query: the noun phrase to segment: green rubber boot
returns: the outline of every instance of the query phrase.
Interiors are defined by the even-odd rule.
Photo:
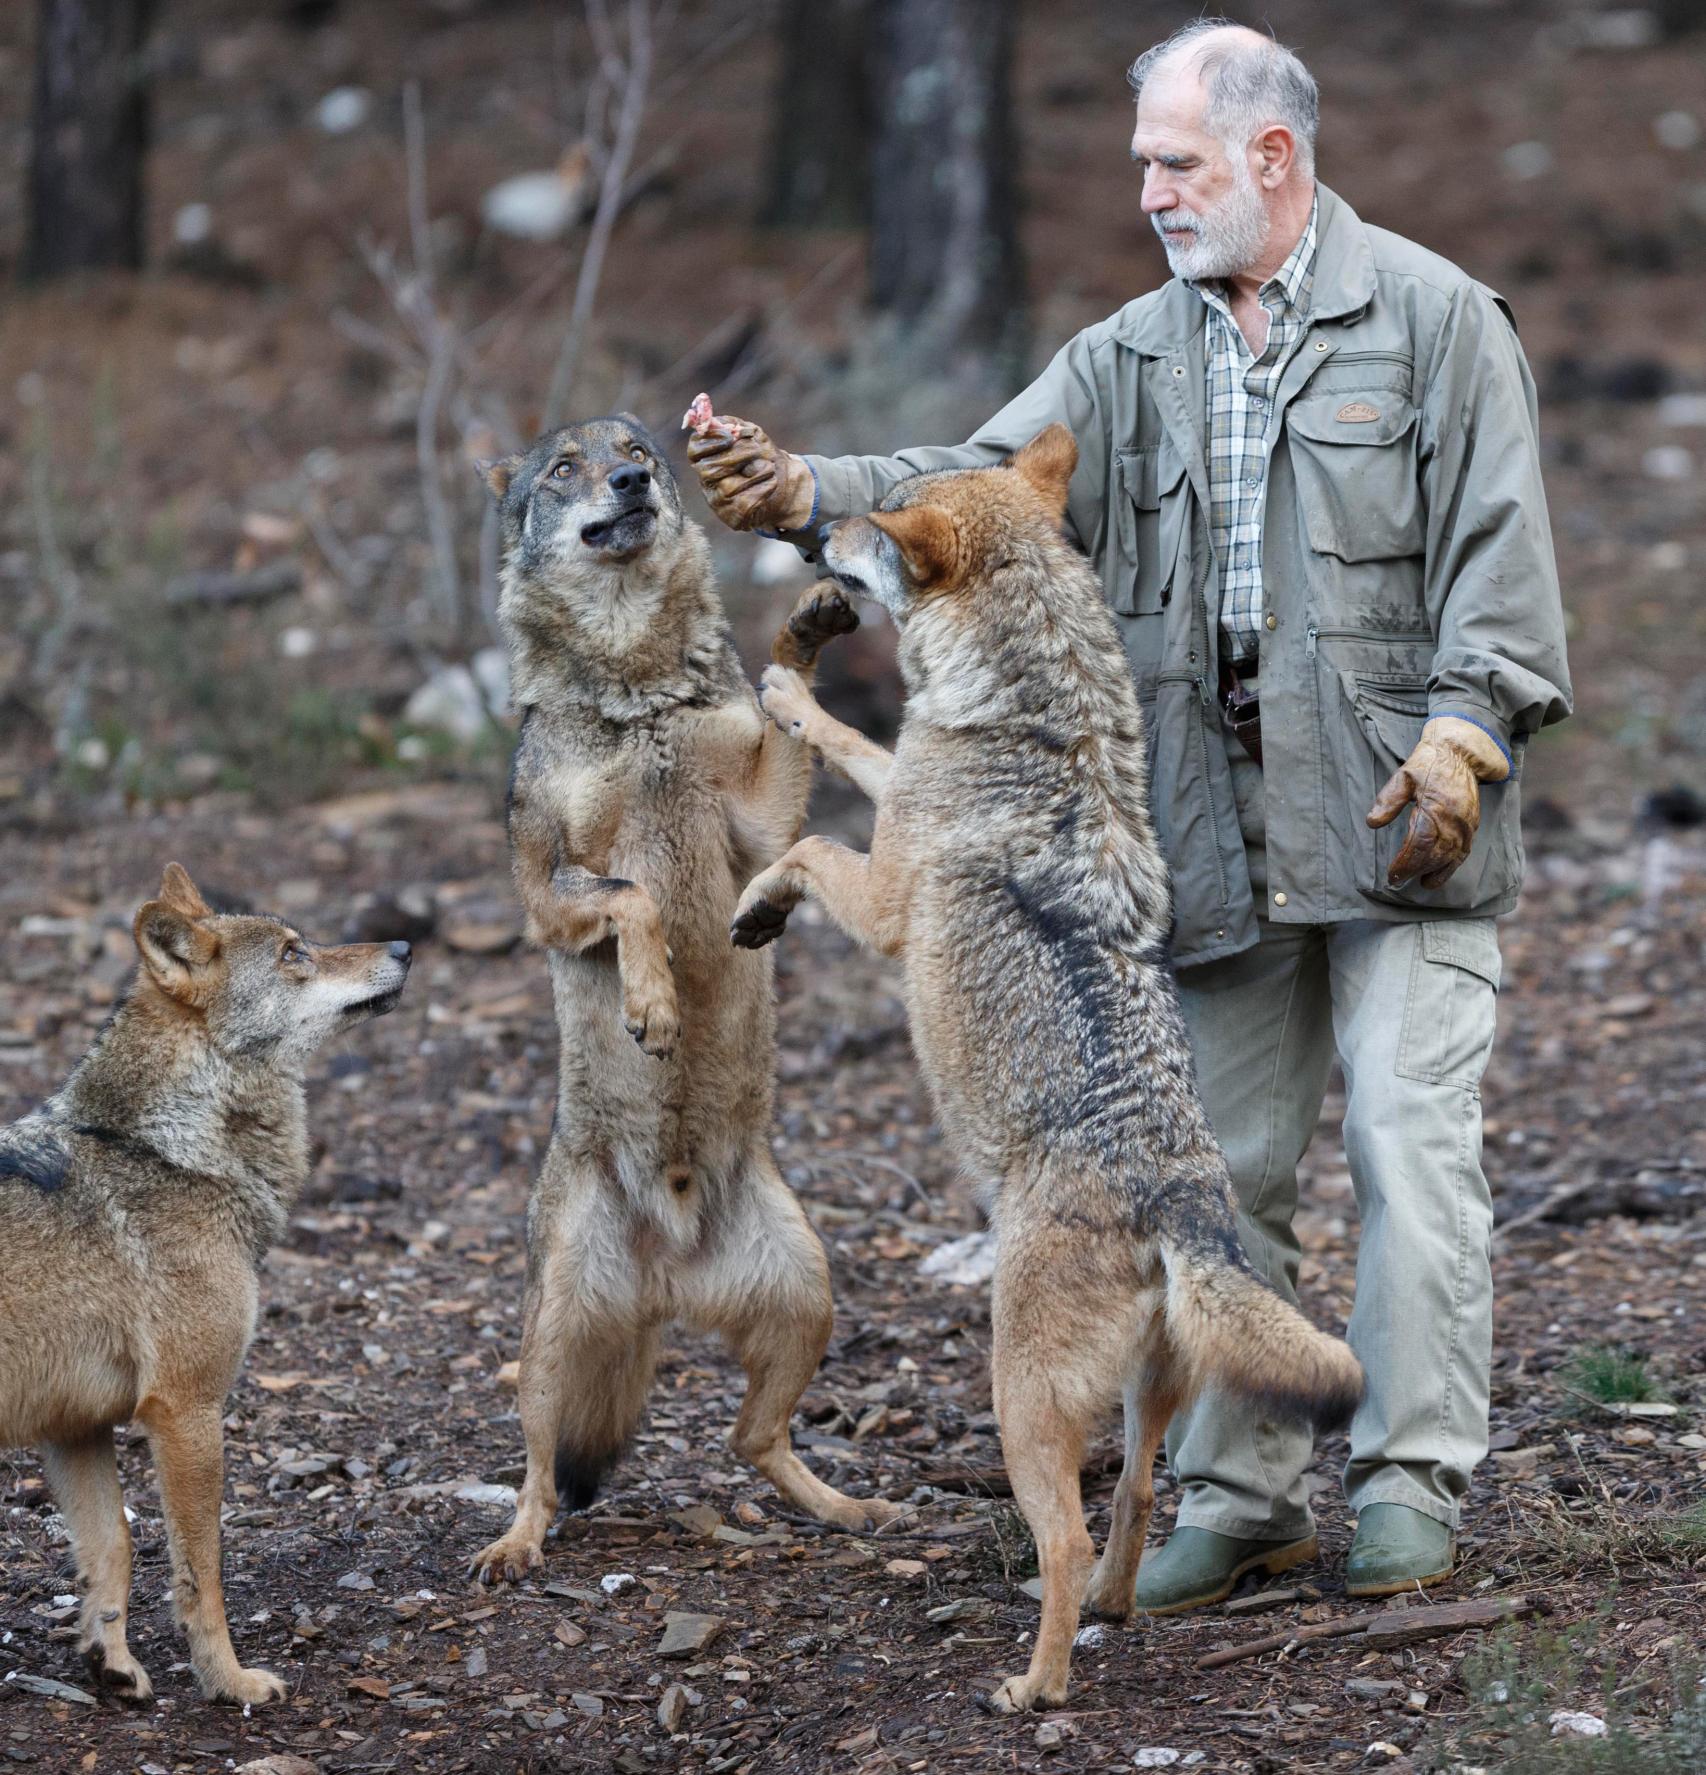
[[[1347,1594],[1356,1597],[1383,1597],[1443,1583],[1452,1574],[1455,1548],[1451,1527],[1407,1506],[1385,1503],[1369,1505],[1360,1513],[1345,1572]]]
[[[1190,1526],[1178,1528],[1159,1551],[1144,1556],[1136,1579],[1135,1604],[1138,1611],[1159,1615],[1185,1612],[1225,1600],[1244,1573],[1258,1569],[1274,1576],[1318,1556],[1318,1540],[1313,1533],[1299,1540],[1262,1540],[1237,1538]]]

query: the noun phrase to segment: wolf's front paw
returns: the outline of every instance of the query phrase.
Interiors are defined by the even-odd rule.
[[[787,631],[800,655],[807,661],[814,661],[817,653],[829,639],[857,630],[860,619],[852,604],[838,587],[813,587],[803,594],[787,620]]]
[[[531,1571],[544,1565],[543,1549],[534,1542],[507,1535],[483,1548],[470,1563],[469,1574],[483,1586],[493,1586],[507,1582],[518,1583]]]
[[[96,1682],[122,1699],[138,1703],[151,1701],[153,1694],[151,1683],[144,1669],[123,1644],[113,1645],[97,1637],[84,1641],[79,1648]]]
[[[288,1690],[283,1679],[263,1669],[234,1667],[230,1672],[203,1686],[204,1696],[211,1701],[221,1701],[249,1706],[267,1705],[284,1698]]]
[[[1005,1680],[984,1704],[989,1711],[1000,1714],[1020,1713],[1030,1709],[1063,1705],[1065,1698],[1064,1686],[1059,1694],[1049,1695],[1042,1684],[1027,1676],[1012,1677]]]
[[[734,947],[756,950],[768,945],[781,935],[786,926],[790,908],[762,897],[740,906],[730,926],[730,940]]]
[[[759,699],[764,712],[781,731],[795,738],[803,738],[809,717],[816,705],[810,691],[798,672],[788,667],[773,664],[765,668],[760,680]]]
[[[673,1052],[679,1040],[681,1028],[678,1003],[673,982],[666,980],[650,988],[631,991],[625,998],[623,1015],[626,1029],[643,1051],[654,1057],[665,1058]]]

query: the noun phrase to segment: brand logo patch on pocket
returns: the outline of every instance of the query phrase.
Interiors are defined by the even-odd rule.
[[[1365,423],[1377,421],[1380,417],[1379,411],[1374,407],[1364,402],[1351,402],[1341,408],[1335,416],[1338,421],[1350,423]]]

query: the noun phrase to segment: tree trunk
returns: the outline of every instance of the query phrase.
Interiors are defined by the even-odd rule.
[[[903,337],[942,361],[944,371],[969,360],[1010,375],[1020,370],[1024,337],[1023,267],[1017,229],[1017,144],[1009,88],[1017,9],[1015,0],[880,0],[875,34],[877,115],[873,162],[870,292],[874,306],[897,317]]]
[[[29,221],[22,268],[27,278],[45,279],[90,268],[136,268],[142,263],[143,227],[142,171],[148,135],[148,97],[143,48],[154,0],[39,0],[34,111],[29,172]]]
[[[781,0],[779,71],[772,112],[766,195],[760,219],[763,226],[780,228],[863,227],[869,222],[871,113],[870,44],[873,0]]]

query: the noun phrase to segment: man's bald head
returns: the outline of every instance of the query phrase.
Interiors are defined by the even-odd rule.
[[[1245,148],[1256,133],[1269,125],[1282,124],[1293,136],[1298,173],[1312,178],[1320,99],[1314,79],[1295,54],[1257,31],[1220,19],[1196,19],[1136,59],[1127,76],[1137,98],[1149,80],[1188,81],[1200,86],[1205,98],[1201,124],[1235,153]]]

